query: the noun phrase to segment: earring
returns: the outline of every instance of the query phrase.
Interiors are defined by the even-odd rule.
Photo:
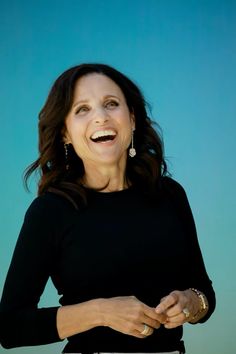
[[[134,129],[132,132],[131,144],[131,148],[129,150],[129,156],[133,158],[136,154],[136,149],[134,147]]]
[[[65,159],[66,166],[66,170],[69,170],[69,144],[65,143],[64,144]]]

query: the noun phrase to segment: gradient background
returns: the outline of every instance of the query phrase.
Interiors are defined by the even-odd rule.
[[[31,194],[26,193],[22,185],[22,171],[37,155],[37,115],[55,78],[65,69],[82,62],[102,62],[115,66],[140,85],[147,99],[152,104],[152,116],[162,126],[169,167],[173,177],[182,183],[187,191],[196,221],[200,242],[208,271],[213,281],[217,296],[217,310],[205,325],[185,325],[185,341],[188,354],[233,354],[236,349],[235,329],[236,263],[236,237],[235,192],[236,168],[235,164],[236,138],[236,1],[224,0],[122,0],[116,1],[90,0],[58,0],[54,1],[0,0],[1,63],[0,67],[1,91],[0,99],[1,115],[1,172],[0,273],[0,286],[1,290],[25,211],[35,194],[35,179],[31,184]],[[46,346],[5,350],[0,347],[0,353],[48,353],[59,353],[64,343]],[[42,300],[42,307],[58,304],[56,292],[49,283]]]

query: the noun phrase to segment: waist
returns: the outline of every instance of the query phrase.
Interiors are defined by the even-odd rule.
[[[169,352],[163,352],[149,353],[152,354],[183,354],[179,351],[173,351]],[[132,354],[130,353],[119,353],[113,352],[111,353],[100,352],[96,353],[92,353],[95,354]],[[146,353],[131,353],[134,354],[148,354]],[[82,352],[81,354],[83,354]]]
[[[172,351],[170,352],[162,352],[150,353],[153,354],[183,354],[183,352],[177,351]],[[95,352],[90,354],[132,354],[130,353],[120,353],[116,352],[118,353],[114,352]],[[86,354],[84,353],[69,353],[72,354]],[[134,354],[148,354],[146,353],[131,353]]]
[[[123,334],[106,327],[96,327],[96,328],[68,338],[68,342],[65,347],[63,353],[83,353],[89,354],[100,353],[98,354],[107,353],[121,354],[130,353],[148,353],[152,354],[156,353],[161,354],[159,353],[177,354],[185,352],[184,344],[181,339],[182,335],[182,328],[179,327],[170,331],[162,327],[156,331],[153,335],[143,339],[137,338]]]

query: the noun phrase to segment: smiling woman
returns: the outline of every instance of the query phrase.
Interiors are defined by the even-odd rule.
[[[27,211],[6,280],[0,307],[0,342],[6,348],[21,346],[47,344],[68,338],[63,353],[115,353],[185,353],[184,344],[182,340],[183,324],[205,322],[215,309],[215,297],[211,282],[206,271],[199,246],[193,218],[184,189],[167,175],[167,167],[164,159],[162,141],[147,115],[145,101],[138,87],[124,75],[111,67],[101,64],[82,64],[66,71],[57,79],[39,116],[39,157],[26,171],[26,181],[35,170],[40,170],[38,195]],[[38,308],[39,300],[50,276],[60,296],[60,307]]]
[[[108,184],[104,191],[121,190],[128,186],[124,178],[127,156],[127,150],[131,142],[132,134],[135,128],[135,123],[134,114],[129,111],[124,95],[119,87],[108,77],[102,74],[88,74],[78,80],[75,86],[73,105],[65,120],[64,140],[66,144],[72,144],[75,152],[82,159],[86,174],[82,180],[83,184],[96,188]]]

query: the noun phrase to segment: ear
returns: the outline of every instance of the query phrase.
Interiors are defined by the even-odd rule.
[[[71,139],[70,138],[67,129],[66,131],[66,127],[63,127],[62,132],[61,130],[62,139],[63,143],[69,144],[71,143]]]
[[[135,117],[133,111],[130,115],[132,128],[133,130],[134,131],[136,127],[135,124]]]

